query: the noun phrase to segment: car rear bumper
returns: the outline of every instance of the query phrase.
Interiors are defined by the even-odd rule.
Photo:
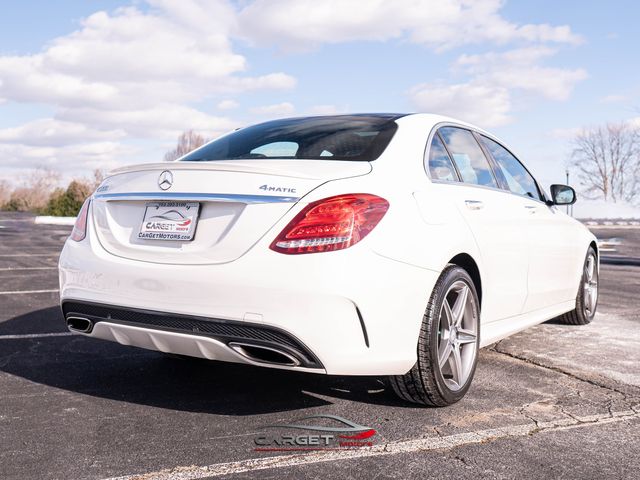
[[[359,244],[345,251],[305,255],[284,255],[268,250],[268,246],[258,244],[241,258],[231,263],[212,265],[173,265],[136,261],[115,256],[105,251],[89,227],[87,238],[81,242],[67,241],[60,258],[61,302],[68,315],[79,308],[67,308],[72,304],[95,308],[74,313],[88,316],[95,326],[85,335],[135,346],[173,353],[227,361],[322,373],[348,375],[381,375],[406,373],[415,362],[417,340],[424,310],[439,273],[381,257]],[[278,332],[283,336],[271,343],[256,343],[256,339],[221,335],[219,329],[230,326],[252,328],[265,332]],[[252,360],[242,344],[273,348],[294,358],[289,365]],[[156,320],[162,317],[172,321],[165,323]]]
[[[204,358],[255,364],[270,364],[270,366],[291,366],[324,371],[323,366],[317,358],[303,343],[283,330],[273,327],[252,323],[161,312],[76,301],[63,301],[61,306],[70,330],[99,338],[118,342],[127,345],[136,345],[155,350]],[[80,329],[76,323],[80,318],[87,321]]]

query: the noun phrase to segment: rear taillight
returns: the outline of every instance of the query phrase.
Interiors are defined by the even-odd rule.
[[[87,199],[82,206],[80,211],[77,217],[71,234],[70,239],[78,242],[82,240],[86,237],[86,231],[88,214],[90,203],[90,199]]]
[[[345,194],[324,199],[309,204],[291,221],[269,247],[275,251],[287,254],[299,254],[331,251],[345,249],[357,243],[373,230],[388,210],[389,204],[385,199],[371,194]]]

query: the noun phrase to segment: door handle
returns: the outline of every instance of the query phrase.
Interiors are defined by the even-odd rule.
[[[483,208],[485,204],[481,201],[473,200],[465,200],[465,205],[471,210],[479,210]]]
[[[537,211],[538,207],[534,205],[525,205],[524,208],[529,211],[530,214],[535,214]]]

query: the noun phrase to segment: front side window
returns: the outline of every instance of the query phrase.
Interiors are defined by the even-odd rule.
[[[429,151],[428,165],[430,175],[433,180],[448,181],[458,181],[458,178],[451,160],[437,132],[433,137]]]
[[[541,200],[541,196],[534,179],[516,157],[511,154],[506,148],[494,141],[484,136],[481,136],[482,141],[485,145],[495,160],[506,180],[509,190],[514,193],[532,198],[537,200]]]
[[[183,157],[180,161],[213,161],[239,159],[301,159],[371,161],[379,157],[390,142],[397,128],[395,121],[401,115],[340,115],[334,116],[285,119],[271,121],[241,129],[219,138]]]
[[[443,127],[438,130],[445,143],[447,148],[453,159],[462,178],[462,182],[473,184],[497,188],[497,184],[490,166],[487,159],[472,133],[466,129],[455,127]]]

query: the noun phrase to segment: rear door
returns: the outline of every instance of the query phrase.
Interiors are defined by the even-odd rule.
[[[129,259],[158,263],[179,264],[210,264],[230,262],[244,254],[273,227],[298,200],[320,185],[330,180],[367,174],[372,170],[369,162],[254,159],[249,161],[182,162],[140,165],[119,170],[105,180],[94,195],[93,206],[93,219],[99,242],[109,253]],[[185,240],[171,240],[155,233],[164,229],[191,223],[185,230]]]
[[[434,187],[455,204],[468,224],[481,253],[483,266],[482,277],[483,285],[482,318],[484,322],[493,321],[517,315],[522,312],[527,293],[527,272],[529,264],[526,230],[528,215],[508,194],[501,190],[488,161],[472,132],[463,128],[446,126],[440,128],[433,138],[429,156],[429,167]]]

